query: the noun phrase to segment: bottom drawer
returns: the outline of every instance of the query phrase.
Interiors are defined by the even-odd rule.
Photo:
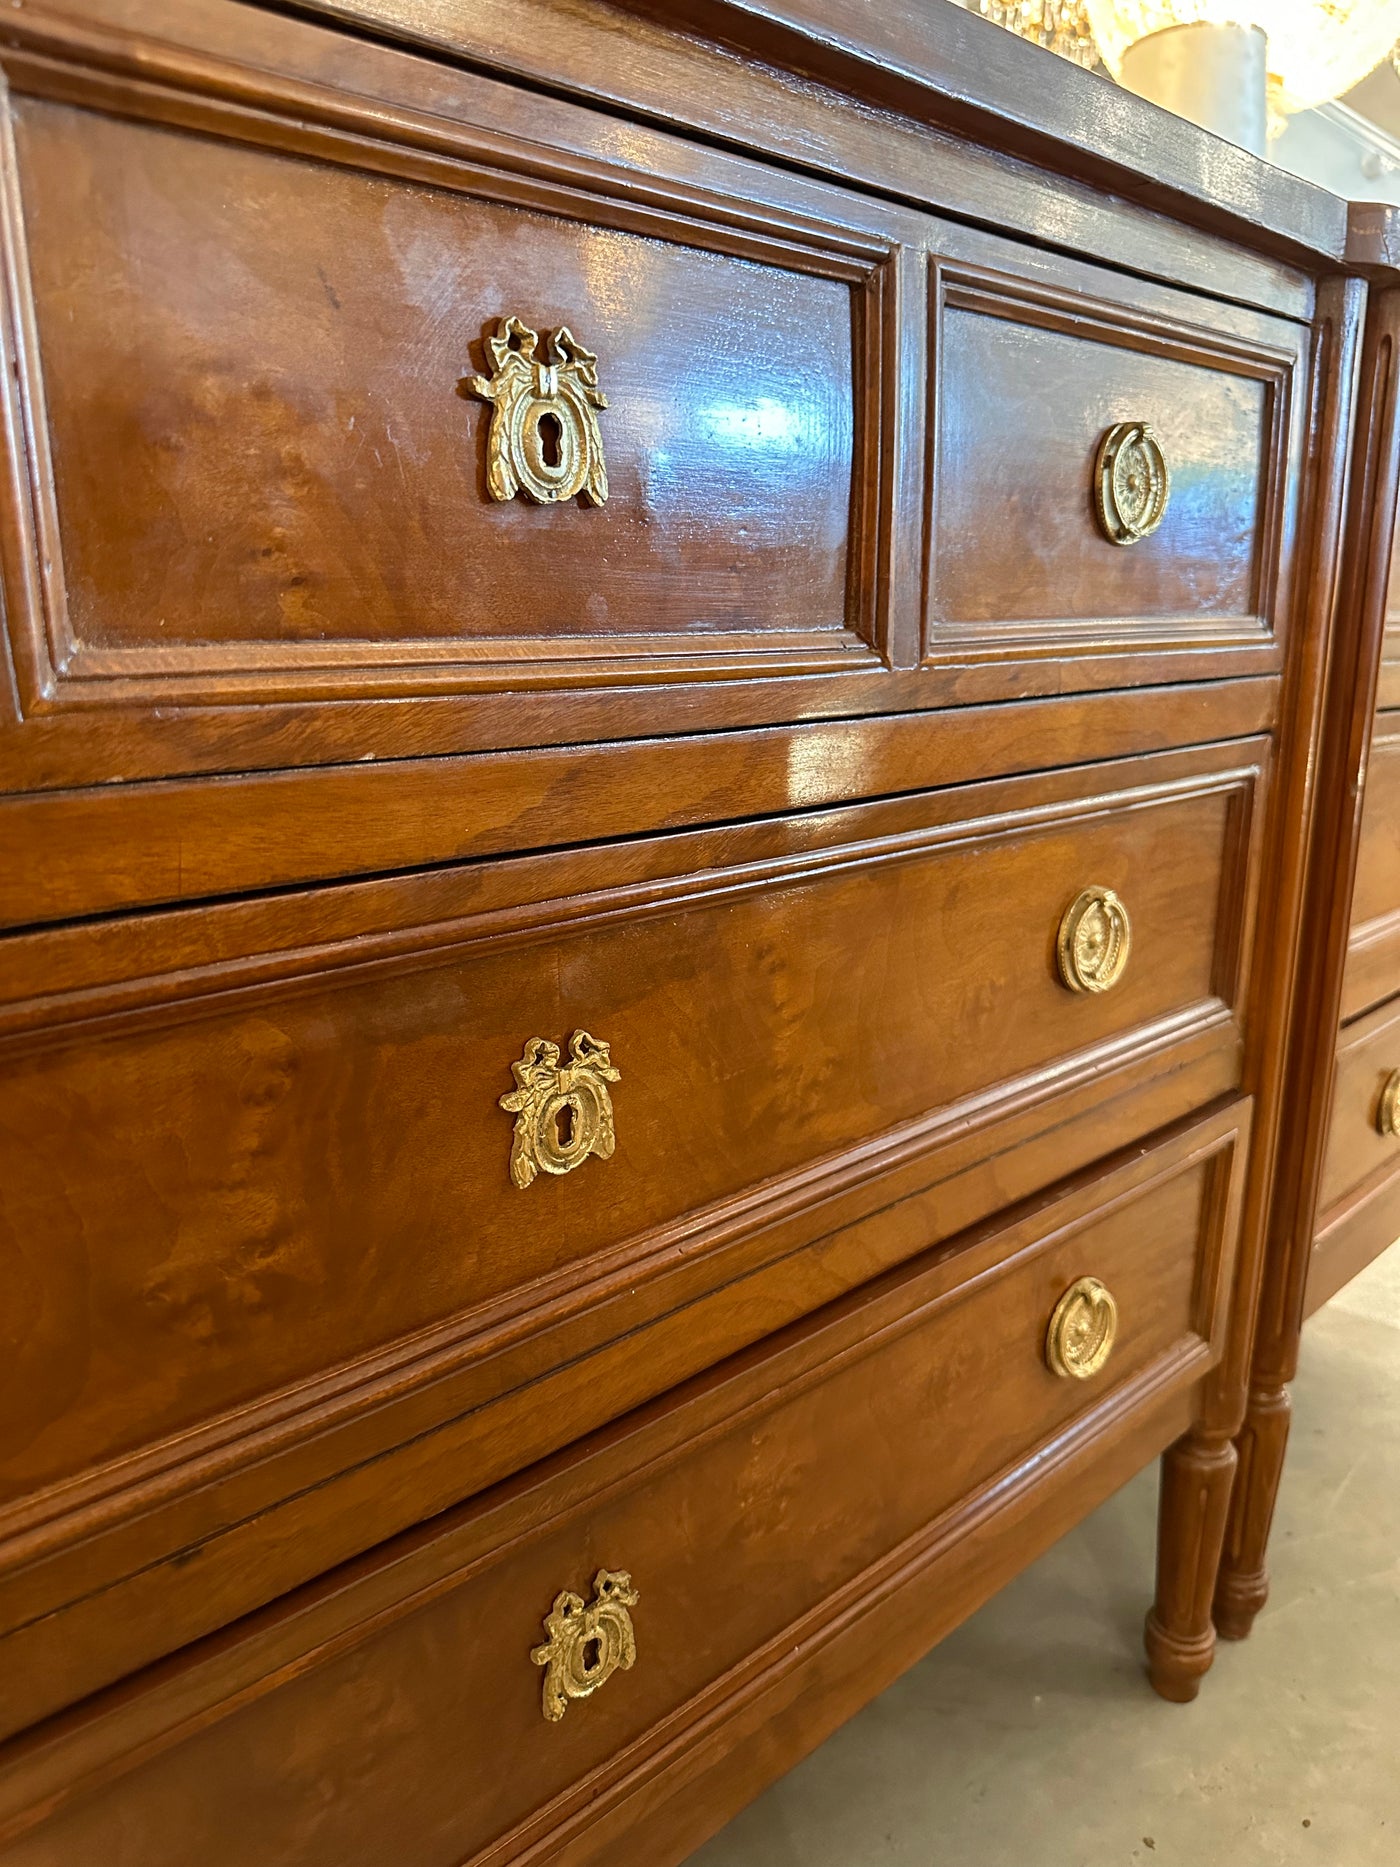
[[[860,1641],[869,1679],[889,1676],[1098,1499],[1092,1475],[1146,1418],[1169,1437],[1186,1422],[1185,1395],[1219,1354],[1231,1270],[1246,1103],[1235,1102],[864,1288],[560,1456],[289,1598],[13,1748],[0,1767],[0,1858],[7,1867],[222,1867],[459,1867],[459,1862],[673,1860],[819,1735],[825,1693],[839,1717],[854,1706],[832,1669],[841,1642]],[[810,1715],[740,1756],[739,1733],[767,1720],[775,1692]],[[1099,1371],[1074,1375],[1111,1336],[1107,1300],[1091,1291],[1064,1317],[1060,1299],[1083,1279],[1096,1278],[1116,1302],[1116,1334]],[[706,1770],[705,1799],[683,1822],[647,1826]],[[618,1832],[641,1821],[644,1836],[620,1857]],[[1138,1435],[1130,1450],[1137,1464],[1161,1447]],[[869,1225],[914,1222],[897,1206]],[[1037,1519],[1037,1497],[1060,1499]]]
[[[1328,1137],[1319,1197],[1319,1210],[1307,1291],[1307,1310],[1315,1310],[1400,1235],[1400,999],[1394,999],[1343,1029],[1339,1039]]]

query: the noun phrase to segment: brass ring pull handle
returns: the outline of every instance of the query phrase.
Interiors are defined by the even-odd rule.
[[[598,385],[597,359],[564,326],[544,337],[513,315],[500,320],[485,344],[494,370],[490,377],[475,375],[464,380],[467,391],[493,404],[488,440],[488,488],[493,500],[508,501],[520,493],[539,504],[564,503],[580,494],[597,507],[608,498],[608,480],[596,412],[609,406]]]
[[[1083,890],[1067,908],[1057,932],[1057,958],[1062,981],[1072,992],[1102,993],[1117,983],[1126,967],[1131,947],[1131,924],[1124,904],[1111,888],[1092,886]]]
[[[608,1160],[615,1149],[614,1115],[608,1085],[620,1081],[620,1072],[611,1062],[609,1045],[579,1029],[569,1040],[569,1063],[563,1064],[559,1045],[537,1036],[528,1041],[521,1060],[511,1065],[517,1088],[499,1099],[499,1106],[516,1115],[510,1163],[511,1180],[520,1189],[528,1188],[540,1172],[561,1176],[579,1167],[591,1154]]]
[[[1117,1305],[1110,1291],[1095,1277],[1082,1277],[1070,1286],[1059,1299],[1049,1321],[1045,1344],[1045,1359],[1051,1371],[1059,1377],[1088,1380],[1105,1366],[1113,1347],[1117,1329]]]
[[[1391,1072],[1383,1087],[1376,1116],[1376,1128],[1381,1135],[1391,1138],[1400,1138],[1400,1069]]]
[[[1115,545],[1126,546],[1149,536],[1163,521],[1170,493],[1170,473],[1160,442],[1149,424],[1138,422],[1121,422],[1107,430],[1100,442],[1093,470],[1096,513],[1106,536]]]
[[[589,1697],[617,1671],[631,1669],[636,1659],[635,1635],[629,1611],[640,1599],[628,1573],[599,1570],[594,1579],[592,1600],[588,1603],[568,1589],[558,1594],[544,1623],[549,1639],[531,1650],[531,1661],[546,1668],[543,1684],[543,1714],[549,1722],[558,1722],[571,1701]]]

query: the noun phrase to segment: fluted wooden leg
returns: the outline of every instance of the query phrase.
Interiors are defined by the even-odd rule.
[[[1236,1465],[1236,1450],[1228,1434],[1196,1428],[1171,1447],[1163,1458],[1159,1515],[1156,1601],[1147,1618],[1145,1637],[1150,1681],[1162,1698],[1185,1703],[1196,1697],[1201,1679],[1214,1657],[1215,1630],[1210,1611],[1229,1510],[1231,1487]]]
[[[1214,1620],[1221,1637],[1243,1640],[1268,1597],[1268,1576],[1265,1558],[1283,1466],[1290,1425],[1291,1403],[1287,1388],[1281,1385],[1252,1392],[1243,1428],[1236,1442],[1240,1465],[1234,1483],[1221,1568],[1215,1593]]]

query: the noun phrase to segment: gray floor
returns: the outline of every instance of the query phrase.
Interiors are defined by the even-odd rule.
[[[1296,1393],[1291,1461],[1275,1529],[1272,1599],[1248,1643],[1223,1647],[1195,1705],[1171,1708],[1152,1697],[1140,1672],[1140,1626],[1152,1560],[1155,1477],[1145,1473],[740,1816],[693,1859],[692,1867],[1117,1867],[1135,1862],[1181,1867],[1400,1867],[1400,1246],[1311,1323]]]

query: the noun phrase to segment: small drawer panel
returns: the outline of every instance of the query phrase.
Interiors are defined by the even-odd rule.
[[[686,1742],[687,1726],[735,1717],[841,1620],[877,1610],[914,1576],[933,1591],[952,1530],[990,1509],[1016,1519],[1033,1495],[1066,1479],[1065,1460],[1109,1438],[1144,1408],[1197,1381],[1221,1349],[1248,1105],[1237,1103],[947,1253],[933,1254],[686,1388],[572,1455],[316,1591],[109,1718],[89,1718],[84,1755],[109,1780],[97,1793],[3,1851],[5,1867],[101,1860],[105,1867],[256,1867],[295,1856],[298,1867],[393,1861],[401,1867],[606,1856],[606,1816],[623,1794],[674,1792],[707,1752]],[[1056,1338],[1062,1299],[1092,1276],[1115,1308]],[[1049,1340],[1108,1347],[1100,1369],[1075,1379],[1050,1372]],[[0,1818],[21,1825],[22,1766],[0,1775]],[[62,1773],[62,1752],[43,1761],[50,1783]]]
[[[1310,1314],[1400,1237],[1400,1000],[1392,999],[1344,1028],[1340,1036],[1329,1129],[1306,1297]]]
[[[928,647],[972,638],[1009,645],[1021,637],[1071,637],[1092,627],[1107,639],[1158,634],[1264,636],[1272,629],[1285,511],[1290,382],[1286,358],[1243,353],[1169,321],[991,274],[967,274],[950,267],[941,274],[936,306],[933,420],[936,437],[929,571]]]
[[[1390,1002],[1344,1029],[1339,1043],[1329,1133],[1319,1200],[1319,1225],[1324,1228],[1339,1207],[1355,1198],[1368,1184],[1400,1169],[1400,1003]]]

